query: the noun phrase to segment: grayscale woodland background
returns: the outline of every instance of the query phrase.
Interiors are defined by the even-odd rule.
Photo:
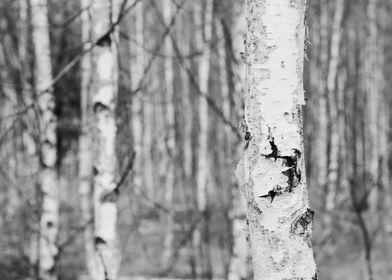
[[[243,125],[245,76],[244,42],[247,30],[245,0],[117,0],[117,8],[91,8],[96,0],[0,0],[0,280],[35,279],[88,280],[94,272],[95,249],[103,259],[110,250],[104,246],[115,248],[115,253],[108,258],[123,279],[177,278],[234,279],[233,261],[237,256],[235,246],[246,238],[246,211],[234,173],[248,139]],[[391,157],[392,19],[392,0],[314,0],[307,3],[304,72],[305,105],[304,114],[305,160],[311,208],[315,211],[313,229],[313,249],[320,280],[392,280],[392,218]],[[92,179],[102,169],[93,168],[97,156],[113,182],[97,199],[93,186],[108,178]],[[103,92],[112,91],[113,101],[90,94],[97,88]],[[94,117],[102,128],[99,141],[92,136]],[[93,234],[99,226],[103,236],[117,235],[110,243]],[[242,265],[240,274],[251,278],[251,265]],[[105,144],[115,141],[115,150],[107,152]],[[104,50],[108,45],[112,52],[107,55]],[[250,264],[250,255],[242,262]],[[104,149],[107,157],[99,158]]]

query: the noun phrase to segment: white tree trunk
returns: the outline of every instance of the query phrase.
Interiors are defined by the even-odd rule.
[[[86,266],[91,279],[96,279],[98,275],[98,260],[95,253],[94,242],[94,231],[92,223],[93,215],[93,201],[92,197],[93,193],[92,184],[93,174],[93,170],[92,135],[92,94],[91,90],[92,66],[92,60],[91,53],[87,52],[83,57],[81,61],[81,133],[79,139],[79,188],[82,225],[85,227],[84,232],[84,249]],[[89,8],[92,0],[81,0],[81,7],[83,10],[81,14],[82,26],[82,42],[87,42],[91,41],[90,31],[91,29],[91,16]],[[86,51],[90,48],[90,44],[87,43],[83,46]]]
[[[96,279],[108,279],[112,280],[117,278],[120,259],[117,244],[117,209],[116,202],[118,194],[116,188],[116,174],[117,162],[115,150],[116,132],[115,110],[117,94],[117,78],[118,74],[117,55],[117,29],[109,33],[107,33],[111,28],[111,22],[116,19],[118,7],[115,0],[107,1],[93,0],[91,8],[92,20],[92,35],[93,41],[99,40],[97,45],[92,52],[93,58],[93,68],[94,68],[92,89],[94,93],[92,102],[94,114],[94,157],[93,161],[94,171],[94,182],[95,246],[97,257],[99,261],[99,273]]]
[[[52,71],[50,53],[50,48],[48,18],[47,4],[47,0],[31,0],[31,11],[33,31],[32,36],[34,45],[36,62],[35,65],[35,82],[38,98],[37,102],[40,110],[40,121],[39,125],[40,133],[40,160],[41,164],[40,177],[40,186],[42,193],[42,201],[40,221],[40,229],[39,248],[38,252],[39,258],[39,274],[41,279],[56,279],[55,269],[56,259],[58,252],[57,244],[59,221],[59,191],[57,174],[56,170],[57,156],[57,137],[56,132],[57,120],[54,112],[55,102],[51,85],[52,81]]]
[[[135,6],[135,11],[131,28],[130,36],[135,38],[136,42],[129,40],[129,44],[131,56],[130,68],[131,86],[132,92],[136,90],[143,77],[144,54],[143,47],[144,42],[143,37],[143,1]],[[143,98],[144,94],[137,94],[132,97],[132,134],[134,141],[134,147],[136,155],[135,162],[136,171],[133,177],[133,182],[139,189],[144,184],[143,177],[144,172],[141,167],[144,165],[143,158],[143,147],[144,149],[143,140]],[[147,189],[150,186],[146,186]]]
[[[165,132],[166,152],[167,150],[166,157],[167,157],[166,170],[165,201],[166,205],[172,205],[173,203],[175,176],[175,161],[177,158],[175,154],[175,146],[176,148],[174,125],[175,127],[174,90],[174,75],[173,62],[172,58],[174,53],[170,36],[167,36],[164,45],[164,52],[166,56],[164,63],[164,76],[166,93],[165,91],[165,109],[166,127]],[[169,260],[172,253],[172,246],[174,238],[173,229],[173,211],[167,212],[166,222],[166,228],[163,257],[164,261]],[[162,0],[163,10],[163,16],[165,21],[165,25],[169,27],[172,16],[172,0]]]
[[[325,73],[327,72],[328,56],[328,20],[329,16],[328,11],[328,0],[320,0],[320,23],[319,36],[320,40],[319,47],[314,49],[314,50],[318,52],[318,56],[320,60],[320,70],[317,76],[317,91],[319,92],[318,99],[318,134],[316,144],[316,152],[318,160],[317,167],[317,181],[319,188],[325,188],[327,183],[326,181],[328,172],[327,160],[328,150],[328,127],[327,104],[327,98],[325,88],[326,88]]]
[[[210,180],[208,154],[208,124],[209,120],[208,115],[208,102],[204,96],[200,96],[199,101],[199,108],[198,117],[200,129],[198,137],[199,147],[199,152],[197,164],[197,209],[203,216],[203,220],[200,227],[197,228],[194,233],[194,243],[201,248],[201,260],[203,265],[204,271],[207,275],[211,273],[210,251],[209,244],[202,244],[202,236],[205,234],[208,228],[208,215],[207,211],[208,199],[208,185]],[[198,67],[198,76],[199,88],[202,94],[208,96],[208,85],[210,70],[210,41],[212,36],[213,4],[213,0],[207,0],[205,3],[205,11],[203,14],[203,7],[202,3],[197,3],[199,9],[196,10],[195,19],[195,23],[199,28],[196,35],[197,39],[197,42],[202,42],[201,48],[203,53],[200,59]],[[204,22],[201,20],[203,15],[204,13]],[[208,243],[205,239],[203,243]]]
[[[380,99],[380,80],[379,78],[382,73],[382,65],[378,59],[379,53],[379,48],[378,21],[377,0],[369,0],[367,6],[368,28],[369,36],[366,42],[366,48],[364,60],[365,67],[365,89],[368,94],[366,100],[367,104],[368,122],[367,136],[368,136],[366,147],[367,158],[369,159],[370,182],[372,190],[369,199],[370,199],[369,206],[374,209],[377,206],[378,194],[377,184],[380,167],[379,166],[379,157],[381,157],[380,150],[380,141],[382,137],[380,133],[379,124],[380,115],[379,114],[381,108]]]
[[[339,119],[338,104],[336,101],[336,87],[338,68],[340,53],[340,46],[343,14],[345,1],[343,0],[337,0],[335,4],[335,10],[332,27],[330,53],[327,81],[326,95],[328,99],[330,123],[330,152],[329,150],[330,157],[326,181],[327,181],[327,186],[326,209],[329,214],[335,207],[336,193],[338,174],[339,146]],[[331,223],[330,215],[327,215],[329,224]],[[331,227],[331,225],[326,226]]]
[[[305,173],[301,107],[305,104],[303,93],[303,81],[304,23],[305,1],[301,0],[292,1],[282,0],[248,0],[247,67],[247,87],[245,109],[245,119],[248,131],[248,142],[244,157],[237,170],[237,176],[243,187],[247,201],[250,236],[254,269],[254,278],[258,280],[263,279],[317,279],[311,243],[313,211],[309,209],[308,196]]]

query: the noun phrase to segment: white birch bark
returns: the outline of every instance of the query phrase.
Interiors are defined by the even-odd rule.
[[[328,149],[328,132],[327,124],[328,126],[327,105],[327,98],[325,88],[326,88],[325,73],[327,72],[328,56],[328,20],[329,16],[328,12],[328,4],[327,0],[320,1],[320,27],[319,31],[320,41],[319,46],[317,49],[320,60],[320,71],[318,76],[317,89],[319,93],[318,100],[318,135],[316,143],[316,152],[318,160],[317,169],[317,185],[321,188],[326,187],[327,182],[326,182],[328,171],[327,161]]]
[[[174,90],[173,84],[174,80],[173,63],[172,58],[174,53],[170,36],[167,36],[164,45],[164,52],[166,56],[164,63],[164,76],[166,93],[165,91],[165,115],[166,127],[165,132],[166,152],[167,150],[166,156],[168,160],[166,164],[165,200],[166,205],[172,205],[173,203],[175,176],[175,160],[177,159],[175,153],[175,136],[174,125],[175,127]],[[173,231],[173,211],[167,212],[166,222],[166,228],[163,257],[164,260],[169,260],[172,253],[172,246],[174,238]],[[162,0],[163,10],[163,15],[166,26],[169,26],[172,16],[172,0]]]
[[[200,131],[198,136],[199,148],[199,152],[197,164],[197,209],[203,216],[203,220],[200,227],[197,228],[194,233],[194,243],[201,247],[202,254],[201,259],[205,274],[211,274],[211,264],[210,259],[209,244],[202,244],[202,240],[203,232],[206,233],[208,226],[208,215],[207,211],[208,199],[208,185],[210,180],[208,154],[208,124],[209,120],[208,115],[208,104],[206,98],[203,96],[199,96],[199,107],[198,118]],[[199,89],[203,95],[208,96],[208,85],[210,70],[210,41],[212,36],[213,4],[213,0],[207,0],[205,3],[204,22],[202,21],[203,9],[202,3],[198,3],[199,10],[196,10],[195,19],[195,23],[199,28],[196,35],[196,42],[202,42],[201,48],[203,53],[200,59],[198,67],[198,75]]]
[[[91,5],[92,25],[92,37],[93,41],[98,40],[97,46],[93,49],[92,55],[93,63],[93,98],[92,102],[94,114],[94,133],[93,137],[94,155],[93,161],[94,175],[94,213],[95,221],[94,226],[95,246],[97,257],[99,261],[99,271],[96,280],[105,279],[116,280],[120,262],[119,251],[117,245],[117,213],[118,211],[116,203],[118,192],[116,189],[116,175],[117,161],[115,152],[116,130],[115,112],[117,93],[117,77],[118,73],[117,56],[117,31],[116,27],[112,32],[107,33],[111,28],[112,21],[116,19],[118,6],[116,0],[108,1],[93,0]]]
[[[93,172],[92,136],[92,94],[91,90],[92,74],[92,60],[91,53],[87,52],[83,57],[81,61],[81,91],[80,95],[81,101],[81,133],[79,139],[79,187],[81,216],[82,224],[85,228],[83,233],[84,239],[84,249],[86,266],[91,279],[97,279],[98,275],[97,261],[94,245],[94,231],[92,223],[93,215],[93,198],[92,200],[93,191],[92,186]],[[86,52],[91,46],[91,38],[90,34],[91,28],[91,16],[89,7],[92,0],[81,0],[81,5],[82,11],[81,15],[82,27],[82,42],[85,43],[84,48]]]
[[[57,279],[55,271],[56,257],[58,253],[57,243],[59,222],[59,187],[56,169],[57,157],[57,137],[56,132],[57,120],[54,112],[55,102],[51,85],[52,81],[52,71],[50,55],[50,48],[48,18],[47,4],[47,0],[31,0],[31,15],[33,30],[32,36],[33,40],[36,60],[35,67],[35,82],[38,98],[37,102],[40,110],[40,121],[39,125],[40,133],[40,161],[41,165],[40,172],[40,186],[42,193],[42,201],[40,221],[40,227],[39,248],[38,252],[39,258],[39,274],[40,278],[45,280],[52,279]]]
[[[129,40],[130,44],[131,57],[130,68],[131,88],[132,92],[136,90],[142,78],[143,72],[144,54],[143,47],[143,2],[137,4],[134,15],[132,33],[130,33],[131,39],[132,37],[137,41]],[[144,172],[141,167],[144,165],[143,150],[143,102],[143,94],[138,94],[133,96],[132,101],[132,134],[134,141],[134,147],[136,155],[135,162],[136,171],[133,177],[133,182],[139,189],[144,183]],[[147,189],[150,186],[146,186]]]
[[[330,54],[328,70],[326,94],[328,99],[330,123],[330,152],[329,163],[327,175],[327,186],[326,209],[329,214],[335,208],[336,193],[338,174],[339,146],[339,118],[338,105],[336,101],[336,85],[340,52],[340,46],[343,15],[345,0],[337,0],[335,4],[335,11],[332,26],[330,49]]]
[[[367,100],[368,128],[368,140],[366,145],[369,171],[370,171],[370,182],[372,190],[369,198],[370,202],[369,203],[370,207],[374,209],[377,205],[377,200],[378,193],[377,186],[379,170],[379,159],[380,155],[379,151],[381,136],[379,129],[379,111],[381,107],[379,100],[380,96],[379,77],[382,70],[382,65],[378,62],[379,44],[377,8],[377,0],[369,0],[367,5],[368,37],[366,41],[366,48],[364,60],[365,68],[365,89],[367,93]]]
[[[305,0],[292,1],[280,0],[248,0],[247,7],[248,30],[247,43],[247,89],[245,103],[245,119],[250,138],[243,159],[237,168],[237,176],[242,185],[247,200],[249,225],[255,279],[317,279],[311,243],[313,211],[309,209],[308,196],[305,174],[301,107],[305,104],[303,90],[303,64],[305,27],[304,26]]]

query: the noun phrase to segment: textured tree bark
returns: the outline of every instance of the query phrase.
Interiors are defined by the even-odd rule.
[[[210,181],[208,154],[208,124],[209,120],[208,115],[208,104],[205,96],[199,96],[199,107],[198,118],[200,131],[198,136],[199,148],[199,152],[197,164],[197,210],[203,215],[203,219],[201,223],[201,227],[197,228],[194,233],[194,241],[201,249],[201,261],[206,278],[211,278],[212,272],[211,263],[210,248],[208,236],[209,215],[208,212],[208,185]],[[206,0],[204,10],[202,3],[198,3],[199,11],[196,11],[195,18],[195,24],[200,27],[197,33],[197,42],[202,42],[201,48],[203,52],[198,65],[198,78],[200,91],[207,96],[209,88],[208,85],[210,70],[210,41],[212,36],[213,12],[213,0]],[[201,20],[204,13],[204,21]]]
[[[175,140],[175,129],[174,86],[173,84],[174,80],[174,75],[173,62],[172,58],[174,53],[170,36],[166,38],[164,45],[164,52],[166,56],[164,63],[164,77],[166,93],[165,94],[165,120],[166,126],[165,133],[166,155],[167,159],[166,166],[165,198],[166,205],[173,205],[175,177],[175,160],[177,159],[175,149],[176,145]],[[171,260],[172,248],[174,238],[173,227],[173,212],[171,209],[166,218],[166,230],[164,244],[163,260]],[[163,10],[163,16],[166,26],[169,26],[172,16],[172,0],[162,0]]]
[[[112,22],[117,18],[118,10],[117,0],[105,1],[93,0],[91,5],[92,25],[92,36],[93,42],[97,42],[97,46],[93,49],[92,56],[94,73],[93,71],[92,83],[93,97],[92,104],[94,115],[94,129],[93,140],[94,156],[93,160],[94,176],[94,215],[95,219],[94,226],[95,248],[98,261],[98,270],[97,280],[103,279],[108,280],[117,279],[117,275],[119,267],[120,259],[117,241],[117,233],[116,229],[117,219],[117,208],[116,203],[118,192],[116,188],[117,160],[115,151],[116,129],[115,113],[117,93],[117,78],[118,74],[117,55],[117,28],[112,29]]]
[[[91,89],[92,75],[92,59],[91,54],[87,51],[91,44],[85,43],[84,48],[87,52],[83,57],[81,61],[81,91],[80,95],[81,101],[81,133],[79,139],[79,184],[80,204],[82,221],[82,225],[85,227],[83,236],[84,238],[84,248],[86,267],[91,279],[97,279],[97,261],[94,244],[93,213],[93,201],[92,197],[93,193],[92,185],[93,173],[93,154],[91,149],[92,145],[92,93]],[[89,8],[92,0],[81,0],[81,5],[82,11],[81,15],[82,27],[82,42],[91,42],[90,29],[91,31],[91,16]]]
[[[40,145],[39,155],[40,159],[40,175],[39,180],[42,197],[42,201],[40,217],[40,231],[38,255],[39,269],[39,277],[44,280],[53,279],[57,279],[55,268],[58,251],[57,243],[59,222],[59,196],[58,181],[56,169],[57,159],[57,136],[56,131],[57,123],[57,119],[54,113],[55,103],[52,85],[52,68],[51,63],[47,4],[47,0],[31,0],[31,11],[33,31],[32,36],[34,45],[36,62],[35,63],[35,85],[38,98],[37,101],[40,112],[40,120],[39,125],[40,137],[39,141]]]
[[[247,64],[247,90],[245,98],[245,120],[247,128],[245,154],[237,169],[237,175],[247,200],[249,225],[255,279],[317,279],[311,243],[313,212],[309,207],[304,161],[301,107],[305,104],[302,79],[303,71],[304,39],[305,30],[304,23],[305,1],[301,0],[292,1],[282,0],[247,0],[248,35],[246,42]]]

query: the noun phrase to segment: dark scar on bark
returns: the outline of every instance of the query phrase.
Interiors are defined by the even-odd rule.
[[[309,208],[308,207],[305,213],[304,213],[293,222],[290,229],[290,232],[302,235],[306,234],[308,231],[308,225],[312,223],[314,214],[314,211]]]
[[[93,112],[95,113],[100,112],[105,110],[109,110],[109,107],[104,104],[101,102],[95,102],[93,106]]]
[[[101,47],[110,46],[111,46],[112,41],[111,36],[111,31],[109,31],[103,35],[97,40],[96,45]]]
[[[274,190],[270,190],[267,195],[258,196],[261,197],[265,198],[267,197],[271,197],[271,201],[270,202],[272,203],[275,197],[275,196],[279,194],[278,192]]]
[[[298,167],[298,162],[301,156],[301,152],[297,149],[294,149],[294,156],[280,156],[278,148],[274,141],[274,137],[270,137],[271,140],[269,141],[271,148],[271,153],[267,155],[261,155],[267,158],[272,158],[276,161],[278,159],[283,159],[283,165],[290,168],[282,173],[287,176],[288,180],[287,179],[288,187],[288,192],[292,192],[294,188],[298,186],[301,181],[302,176],[300,171]],[[269,193],[267,196],[271,196],[273,201],[273,196]],[[275,195],[280,193],[274,191]]]
[[[95,246],[100,246],[98,245],[106,244],[106,242],[103,238],[99,237],[95,237],[94,240]]]

